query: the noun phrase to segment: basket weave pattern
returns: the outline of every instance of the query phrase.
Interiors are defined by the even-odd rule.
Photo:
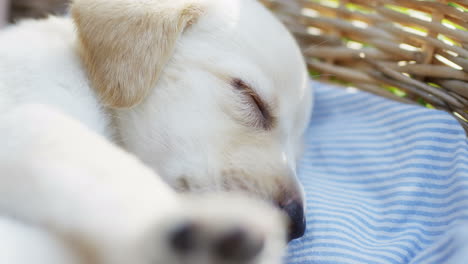
[[[14,22],[21,19],[28,18],[42,18],[47,16],[51,14],[64,14],[67,9],[69,0],[9,0],[11,9],[10,11],[9,18],[10,22]]]
[[[321,80],[337,80],[346,85],[362,89],[391,99],[409,103],[418,102],[453,113],[468,132],[468,0],[261,0],[265,5],[274,11],[296,36],[303,50],[308,65],[312,72],[319,74]]]

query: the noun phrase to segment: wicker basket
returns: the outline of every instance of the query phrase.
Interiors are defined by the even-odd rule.
[[[50,14],[64,14],[67,9],[69,0],[9,0],[10,2],[11,9],[9,13],[9,18],[10,22],[14,22],[21,19],[26,18],[42,18],[47,16]]]
[[[468,0],[261,0],[264,4],[274,11],[296,36],[302,48],[311,72],[321,80],[335,81],[380,95],[395,100],[408,103],[420,103],[430,107],[446,110],[454,115],[468,132]]]
[[[468,132],[468,0],[260,0],[277,14],[297,37],[305,55],[312,74],[322,80],[339,82],[347,86],[352,86],[392,99],[408,103],[418,103],[445,110],[453,114]],[[11,18],[26,17],[39,17],[49,12],[60,13],[64,11],[68,0],[12,0]]]

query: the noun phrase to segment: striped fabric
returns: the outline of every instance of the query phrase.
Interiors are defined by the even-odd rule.
[[[393,102],[365,93],[315,83],[316,103],[311,125],[308,133],[305,157],[300,168],[301,179],[306,189],[308,206],[308,227],[306,237],[291,244],[288,264],[321,263],[325,264],[356,263],[433,263],[468,264],[468,224],[468,194],[468,152],[466,136],[460,125],[449,115],[443,112]]]

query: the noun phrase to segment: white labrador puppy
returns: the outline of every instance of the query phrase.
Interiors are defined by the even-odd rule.
[[[119,149],[78,122],[47,107],[26,104],[0,116],[0,135],[3,141],[0,153],[0,263],[11,264],[184,264],[276,264],[280,262],[286,236],[283,226],[287,223],[278,210],[257,201],[225,194],[186,198],[180,196],[156,175],[132,156]]]
[[[262,5],[252,0],[75,0],[72,6],[73,19],[53,17],[43,21],[26,21],[0,32],[0,112],[24,103],[39,103],[54,106],[81,122],[96,132],[117,143],[136,155],[176,190],[191,192],[222,191],[240,189],[282,208],[290,217],[289,239],[301,237],[305,231],[303,194],[296,178],[296,161],[300,152],[301,138],[309,119],[312,98],[308,87],[306,67],[297,45],[289,33]]]

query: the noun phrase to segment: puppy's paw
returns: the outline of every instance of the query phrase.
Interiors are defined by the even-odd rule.
[[[274,208],[260,202],[242,197],[223,194],[204,196],[200,198],[191,197],[184,202],[183,213],[171,222],[166,223],[164,228],[166,235],[164,246],[165,250],[159,251],[159,255],[154,254],[153,263],[196,264],[277,264],[281,263],[286,242],[286,228],[287,224],[284,216]]]
[[[232,226],[225,229],[227,230],[211,230],[209,223],[188,222],[179,226],[172,231],[168,237],[168,241],[176,259],[183,263],[203,263],[216,263],[252,263],[261,253],[265,246],[265,236],[256,230],[252,230],[245,226]],[[197,259],[199,262],[191,262]]]

